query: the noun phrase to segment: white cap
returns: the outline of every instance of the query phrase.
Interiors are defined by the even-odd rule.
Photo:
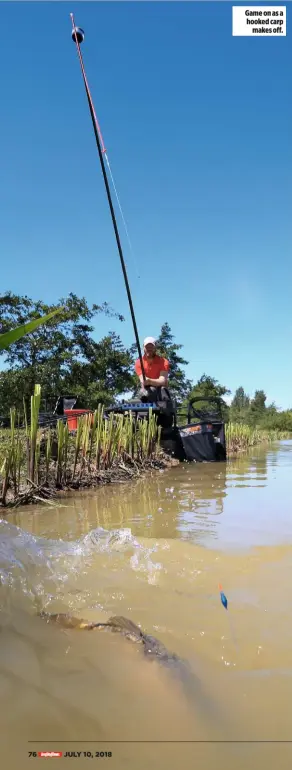
[[[146,337],[144,340],[144,348],[147,344],[151,344],[155,346],[156,346],[156,341],[154,337]]]

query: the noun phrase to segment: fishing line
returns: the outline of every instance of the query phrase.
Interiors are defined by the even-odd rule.
[[[76,33],[77,28],[76,27],[73,14],[70,14],[73,30],[75,34],[75,42],[77,47],[79,59],[87,93],[90,103],[100,140],[102,153],[105,157],[115,195],[123,223],[131,254],[134,267],[138,278],[140,279],[137,260],[133,250],[125,218],[118,193],[116,184],[113,175],[103,138],[99,122],[96,115],[84,67],[77,34]]]
[[[136,257],[134,253],[129,235],[127,226],[122,209],[117,191],[112,172],[107,153],[105,151],[105,157],[107,164],[112,183],[121,215],[123,222],[126,234],[130,249],[134,266],[136,270],[137,276],[140,280],[140,275],[138,269],[138,265]]]

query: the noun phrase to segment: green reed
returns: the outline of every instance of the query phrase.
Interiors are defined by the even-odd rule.
[[[91,442],[90,440],[91,426],[92,419],[90,414],[86,414],[80,418],[81,424],[80,444],[79,451],[81,448],[81,461],[79,475],[79,479],[80,481],[87,462],[89,465],[89,450]]]
[[[91,425],[91,416],[90,414],[86,414],[83,418],[82,443],[82,454],[85,461],[88,458],[89,454],[90,441]]]
[[[63,420],[58,420],[57,425],[57,458],[56,477],[56,481],[57,485],[62,485],[62,483],[66,483],[67,477],[68,450],[69,444],[69,431],[67,423],[64,424]]]
[[[41,432],[38,428],[36,436],[35,453],[35,474],[36,484],[39,485],[40,481],[40,458],[41,436]]]
[[[69,430],[67,422],[64,427],[63,442],[63,466],[64,482],[66,483],[67,479],[68,467],[68,459],[69,441],[70,437]]]
[[[159,449],[160,445],[161,428],[157,426],[157,419],[150,408],[148,421],[144,420],[139,422],[137,426],[136,439],[136,450],[137,458],[142,463],[146,460],[152,459]]]
[[[96,471],[100,468],[102,448],[102,431],[104,419],[104,409],[103,405],[99,404],[97,409],[94,414],[93,424],[92,429],[92,442],[95,443],[95,461]]]
[[[30,469],[30,440],[29,427],[27,414],[27,410],[25,398],[23,398],[24,420],[25,425],[26,445],[26,451],[27,473],[27,477],[29,477]]]
[[[112,457],[114,452],[113,448],[114,438],[115,437],[114,430],[114,416],[111,412],[109,419],[104,421],[102,436],[103,438],[103,449],[102,453],[103,457],[103,468],[108,469],[111,465]]]
[[[64,424],[62,420],[58,420],[57,425],[57,458],[56,477],[56,481],[57,485],[60,485],[62,481],[62,461],[63,457],[64,435]]]
[[[75,439],[75,443],[74,462],[73,467],[72,480],[74,480],[77,464],[81,447],[82,437],[82,420],[80,417],[77,422],[77,430]]]
[[[33,483],[35,479],[36,459],[36,455],[38,432],[39,412],[40,406],[41,390],[41,386],[37,384],[35,387],[34,394],[31,398],[31,412],[30,435],[29,458],[29,478]],[[38,449],[37,452],[38,455]]]
[[[134,459],[135,452],[136,448],[136,433],[134,429],[134,420],[132,412],[131,412],[128,418],[128,420],[125,426],[126,451],[130,458]],[[126,420],[126,415],[125,418]]]
[[[46,436],[45,451],[45,482],[47,485],[49,478],[49,471],[51,459],[52,451],[52,434],[50,428],[48,428]]]
[[[89,464],[91,461],[91,459],[94,445],[94,441],[96,438],[98,431],[99,420],[99,416],[101,409],[101,405],[99,405],[98,409],[94,412],[91,425],[90,440],[88,458]]]
[[[1,475],[3,475],[2,493],[1,497],[3,506],[5,505],[6,499],[9,483],[10,475],[13,476],[13,458],[14,454],[15,434],[15,408],[10,410],[10,429],[11,433],[10,438],[10,445],[7,450],[1,470]]]
[[[2,504],[5,505],[8,488],[11,480],[15,497],[19,493],[21,469],[23,462],[23,448],[19,428],[19,415],[18,418],[18,429],[16,433],[16,411],[14,407],[10,409],[10,443],[6,451],[0,474],[3,476],[2,493]]]
[[[249,448],[264,443],[270,443],[285,437],[283,433],[277,430],[264,430],[259,428],[237,423],[228,423],[226,426],[226,434],[227,452],[230,453],[248,449]]]

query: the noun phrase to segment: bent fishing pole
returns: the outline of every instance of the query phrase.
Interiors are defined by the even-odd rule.
[[[108,200],[113,225],[124,278],[127,294],[132,320],[138,351],[142,374],[144,382],[146,378],[139,338],[132,299],[129,284],[124,258],[118,229],[113,205],[107,175],[104,160],[104,156],[106,153],[99,126],[96,116],[87,80],[80,47],[81,44],[84,40],[84,31],[80,27],[76,27],[73,14],[70,14],[72,25],[72,39],[76,44],[82,74],[87,97],[95,136],[100,162]]]

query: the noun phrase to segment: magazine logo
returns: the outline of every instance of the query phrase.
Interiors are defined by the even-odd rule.
[[[53,757],[62,757],[62,752],[46,751],[39,751],[38,753],[38,757],[52,758]]]

